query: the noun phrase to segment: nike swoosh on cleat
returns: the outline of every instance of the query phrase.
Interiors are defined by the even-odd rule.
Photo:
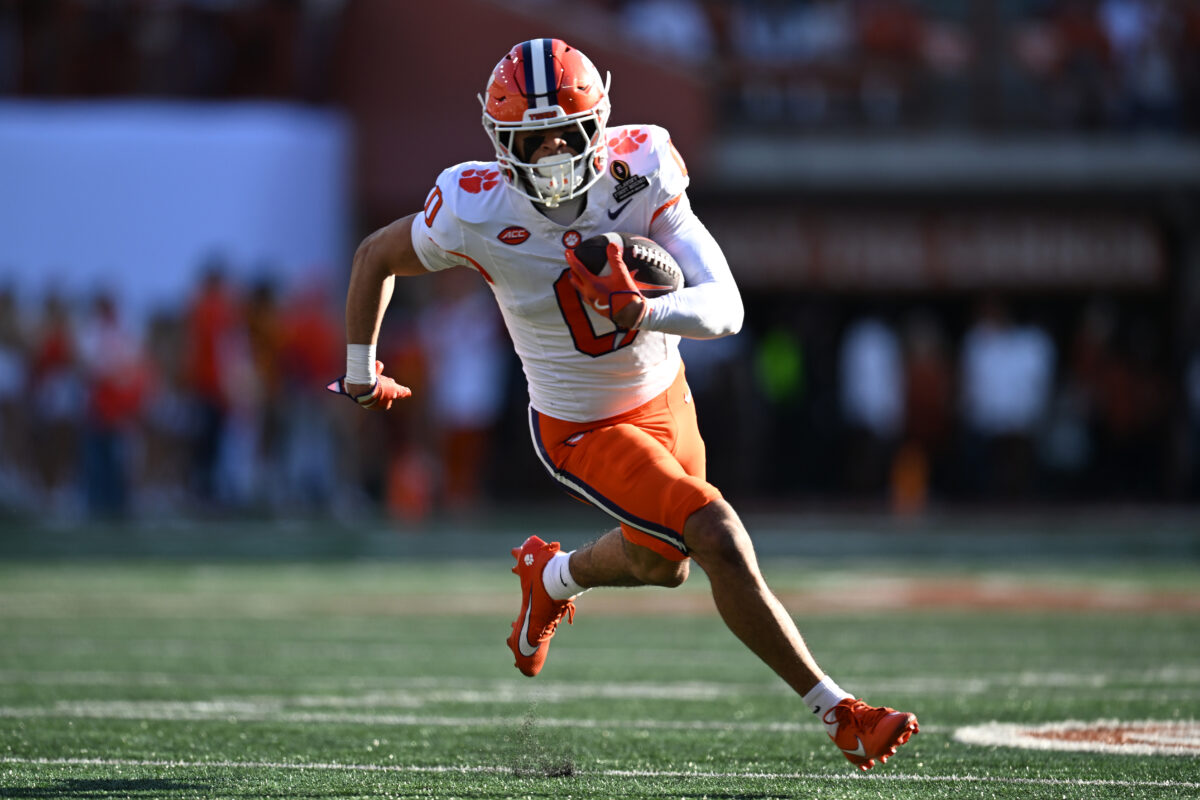
[[[865,758],[867,754],[860,738],[856,737],[857,746],[855,749],[851,749],[842,747],[841,749],[848,755],[853,755]]]
[[[629,200],[617,208],[608,210],[607,213],[610,220],[615,220],[632,201],[633,200]]]
[[[526,657],[531,657],[537,653],[537,646],[529,648],[527,641],[533,598],[533,591],[531,587],[526,612],[519,635],[518,642],[518,648],[521,654]]]

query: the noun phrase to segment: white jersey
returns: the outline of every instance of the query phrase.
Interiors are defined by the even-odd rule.
[[[687,170],[664,129],[654,126],[624,126],[609,128],[607,172],[588,192],[585,211],[567,226],[548,219],[528,200],[507,188],[495,162],[465,162],[443,171],[411,228],[416,253],[429,271],[464,265],[478,270],[493,290],[528,382],[531,406],[537,411],[559,419],[582,422],[606,418],[635,408],[666,390],[680,369],[679,334],[702,337],[736,332],[741,323],[741,301],[720,249],[692,212],[686,198]],[[650,314],[639,331],[620,331],[584,303],[570,283],[563,251],[594,235],[618,230],[654,238],[679,260],[687,288],[649,302]]]

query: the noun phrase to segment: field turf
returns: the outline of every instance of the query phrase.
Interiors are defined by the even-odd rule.
[[[544,673],[530,681],[516,672],[504,643],[519,600],[505,538],[495,538],[494,552],[472,546],[468,557],[297,560],[159,557],[9,558],[0,563],[0,798],[353,798],[1192,798],[1200,796],[1200,759],[1193,755],[1124,755],[969,745],[954,738],[961,727],[992,721],[1037,723],[1069,720],[1194,721],[1200,718],[1200,582],[1191,559],[1030,559],[1026,561],[831,560],[764,554],[764,571],[794,614],[822,665],[846,688],[872,701],[918,712],[922,731],[887,764],[860,775],[843,758],[798,700],[722,627],[699,569],[682,589],[603,590],[581,597],[574,625],[561,627]]]

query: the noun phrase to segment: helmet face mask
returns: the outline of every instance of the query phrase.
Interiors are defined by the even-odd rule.
[[[524,197],[550,207],[582,195],[605,173],[605,130],[609,114],[608,78],[601,79],[600,74],[583,53],[556,39],[535,39],[515,46],[494,69],[485,95],[480,96],[483,112],[483,125],[495,147],[496,157],[508,186]],[[533,163],[532,156],[544,141],[545,132],[555,130],[575,154],[550,156]]]

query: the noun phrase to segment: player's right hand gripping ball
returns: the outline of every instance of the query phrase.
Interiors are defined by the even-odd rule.
[[[683,284],[682,270],[670,253],[651,239],[634,234],[613,232],[590,237],[565,254],[571,269],[569,279],[591,307],[610,320],[636,297],[650,298],[678,290]]]

